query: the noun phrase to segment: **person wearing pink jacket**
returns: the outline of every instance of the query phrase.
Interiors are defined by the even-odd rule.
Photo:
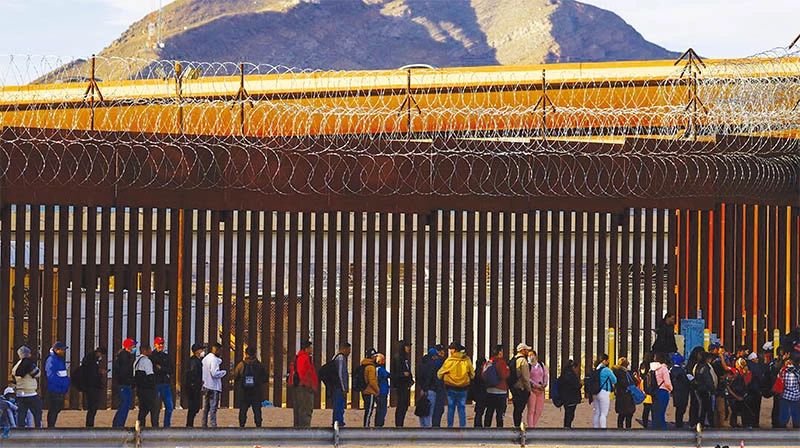
[[[666,412],[669,401],[670,394],[673,388],[670,377],[669,369],[666,364],[666,355],[662,353],[655,353],[655,361],[650,364],[650,370],[655,373],[655,379],[659,389],[653,398],[653,427],[657,429],[666,429]]]
[[[532,350],[529,352],[530,374],[531,393],[528,400],[527,411],[527,428],[534,428],[542,414],[544,405],[545,394],[545,390],[549,382],[549,376],[547,368],[544,363],[539,360],[536,351]]]

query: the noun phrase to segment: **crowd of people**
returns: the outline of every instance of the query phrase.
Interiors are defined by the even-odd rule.
[[[632,368],[628,359],[620,356],[612,366],[608,355],[601,355],[583,378],[580,363],[570,359],[563,365],[559,378],[550,378],[548,368],[532,347],[522,341],[508,357],[502,344],[491,347],[489,359],[478,359],[474,365],[464,346],[458,342],[430,347],[412,372],[412,342],[400,340],[387,371],[386,356],[370,347],[352,373],[347,369],[352,345],[343,342],[335,355],[317,370],[313,359],[314,347],[310,340],[302,343],[286,375],[293,402],[293,422],[296,427],[310,427],[315,395],[321,383],[325,385],[328,403],[333,403],[332,424],[343,428],[347,397],[352,388],[352,401],[363,400],[363,426],[385,426],[390,396],[395,396],[395,427],[404,426],[413,391],[416,395],[414,411],[421,427],[440,427],[447,408],[446,425],[467,427],[466,403],[474,403],[474,427],[504,427],[507,407],[511,402],[513,427],[535,428],[542,415],[548,388],[553,405],[563,409],[563,427],[572,427],[577,406],[587,398],[593,409],[593,428],[606,428],[612,398],[617,416],[617,428],[631,428],[637,409],[641,408],[641,426],[667,429],[666,413],[671,402],[675,410],[674,426],[735,427],[759,428],[762,400],[773,400],[770,426],[800,428],[800,328],[774,351],[770,343],[765,344],[761,356],[744,345],[729,353],[718,343],[692,349],[687,359],[678,354],[673,331],[675,315],[668,313],[656,330],[656,341],[638,368]],[[113,427],[124,427],[136,393],[139,425],[170,427],[174,404],[170,385],[175,366],[164,348],[164,339],[156,336],[152,347],[127,338],[112,362],[112,377],[119,404],[113,419]],[[93,427],[96,414],[105,394],[107,351],[101,347],[86,355],[79,366],[68,372],[65,360],[66,344],[56,341],[44,363],[48,404],[47,427],[55,427],[71,386],[82,392],[86,411],[86,427]],[[195,344],[181,385],[188,407],[186,426],[191,428],[202,408],[202,427],[217,427],[217,415],[227,371],[222,369],[221,344]],[[5,432],[14,427],[42,427],[42,405],[38,381],[42,374],[29,347],[23,346],[16,351],[19,359],[12,368],[13,383],[0,396],[0,426]],[[258,358],[255,347],[249,346],[229,379],[238,392],[239,426],[244,427],[251,409],[256,427],[262,427],[262,400],[270,375]]]

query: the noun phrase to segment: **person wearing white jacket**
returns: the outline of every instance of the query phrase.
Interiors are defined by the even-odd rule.
[[[222,349],[220,343],[213,343],[210,347],[210,352],[202,359],[203,371],[203,389],[204,397],[203,420],[202,427],[208,427],[208,420],[210,414],[212,427],[217,427],[217,420],[216,418],[222,390],[222,383],[221,379],[227,375],[226,370],[219,369],[222,361],[216,354]]]

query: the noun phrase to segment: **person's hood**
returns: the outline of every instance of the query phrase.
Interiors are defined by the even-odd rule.
[[[245,364],[253,364],[259,361],[258,360],[257,358],[246,358],[243,360]]]
[[[453,354],[449,356],[455,360],[459,360],[459,361],[467,358],[466,354],[463,352],[462,352],[458,351],[460,352],[456,352]]]
[[[662,363],[653,361],[655,362],[653,362],[650,363],[650,370],[654,371],[661,367],[662,365]]]
[[[371,358],[363,358],[361,362],[361,365],[375,365],[375,363],[373,359]]]

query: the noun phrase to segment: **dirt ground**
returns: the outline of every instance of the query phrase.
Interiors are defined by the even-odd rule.
[[[262,408],[264,426],[273,427],[292,427],[293,412],[291,408]],[[544,413],[539,422],[538,427],[561,427],[563,423],[563,409],[555,408],[549,400],[544,405]],[[65,410],[59,415],[57,427],[84,427],[85,411]],[[577,407],[573,428],[588,428],[592,427],[592,406],[585,401]],[[218,426],[223,427],[234,427],[238,425],[238,409],[220,409],[218,413]],[[312,419],[312,426],[322,427],[331,425],[332,410],[315,410]],[[363,410],[347,409],[345,413],[345,424],[352,427],[361,426],[363,419]],[[100,427],[110,427],[115,410],[98,411],[95,426]],[[772,407],[772,399],[762,401],[761,426],[765,428],[770,427],[770,418]],[[172,416],[172,426],[184,427],[186,422],[186,410],[176,409]],[[405,427],[419,427],[419,421],[413,414],[413,407],[408,412],[405,423]],[[608,418],[608,428],[616,427],[617,416],[612,403]],[[505,426],[512,427],[512,406],[509,402],[505,417]],[[390,408],[386,418],[386,426],[395,426],[394,408]],[[468,426],[473,426],[474,405],[467,405],[467,416]],[[641,428],[640,420],[642,407],[638,406],[634,419],[633,428]],[[135,409],[129,412],[126,426],[133,426],[138,411]],[[674,422],[674,409],[671,402],[667,414],[667,422]],[[246,427],[254,427],[254,422],[250,411]],[[195,420],[195,426],[200,426],[202,414],[202,410]],[[446,409],[442,424],[446,426]],[[163,423],[163,409],[160,419]],[[458,418],[456,414],[455,421],[458,426]],[[46,410],[43,420],[46,420]],[[688,409],[686,417],[688,420]]]

